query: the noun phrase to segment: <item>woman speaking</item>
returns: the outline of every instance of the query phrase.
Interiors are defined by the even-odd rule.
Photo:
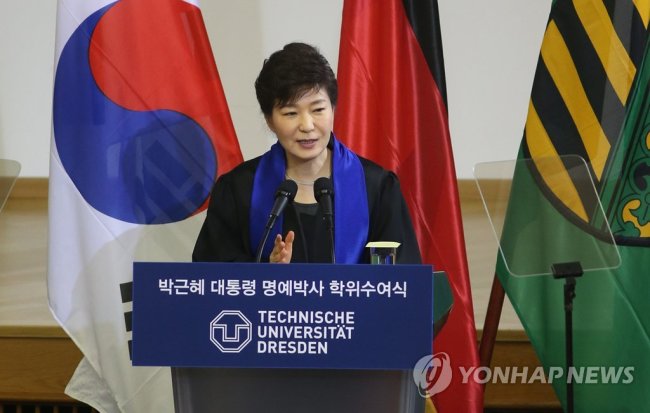
[[[323,263],[330,262],[345,263],[370,263],[370,258],[365,246],[369,241],[395,241],[401,244],[397,251],[396,263],[421,263],[420,253],[407,208],[395,174],[355,154],[338,141],[332,131],[338,92],[336,78],[327,60],[312,46],[301,43],[291,43],[271,55],[264,63],[255,84],[257,99],[268,126],[278,140],[263,156],[244,162],[218,179],[213,189],[206,217],[193,252],[193,261],[247,262],[255,260],[258,255],[262,262],[282,263],[297,262]],[[278,207],[277,199],[287,204],[275,221],[269,220],[270,212]],[[273,238],[265,243],[265,234],[272,221],[270,232]]]

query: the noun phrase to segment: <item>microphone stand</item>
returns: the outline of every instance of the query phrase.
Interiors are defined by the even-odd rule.
[[[275,202],[269,215],[263,236],[258,245],[256,253],[256,263],[260,263],[263,250],[271,230],[277,218],[283,211],[288,204],[292,202],[296,195],[297,191],[297,185],[294,181],[286,179],[288,180],[283,181],[276,192],[275,197]]]

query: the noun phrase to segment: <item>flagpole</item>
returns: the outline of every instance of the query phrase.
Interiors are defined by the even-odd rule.
[[[479,354],[481,366],[485,367],[489,367],[491,362],[500,320],[505,294],[504,288],[495,272],[484,323],[479,348]]]

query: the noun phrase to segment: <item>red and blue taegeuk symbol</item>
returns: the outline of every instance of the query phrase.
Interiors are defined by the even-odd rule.
[[[145,0],[116,2],[101,9],[88,17],[74,32],[62,50],[55,77],[53,123],[55,144],[64,169],[85,200],[102,213],[126,222],[144,224],[162,224],[183,220],[204,208],[217,172],[215,121],[209,120],[213,102],[204,95],[210,94],[214,78],[209,71],[216,71],[206,39],[200,39],[204,33],[191,27],[201,15],[196,7],[181,1],[162,2]]]

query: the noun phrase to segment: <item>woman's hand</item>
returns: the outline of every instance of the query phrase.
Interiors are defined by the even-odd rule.
[[[286,236],[284,240],[282,240],[282,236],[279,234],[276,235],[274,242],[274,247],[270,255],[270,263],[291,263],[293,242],[295,237],[295,233],[293,231],[289,231]]]

